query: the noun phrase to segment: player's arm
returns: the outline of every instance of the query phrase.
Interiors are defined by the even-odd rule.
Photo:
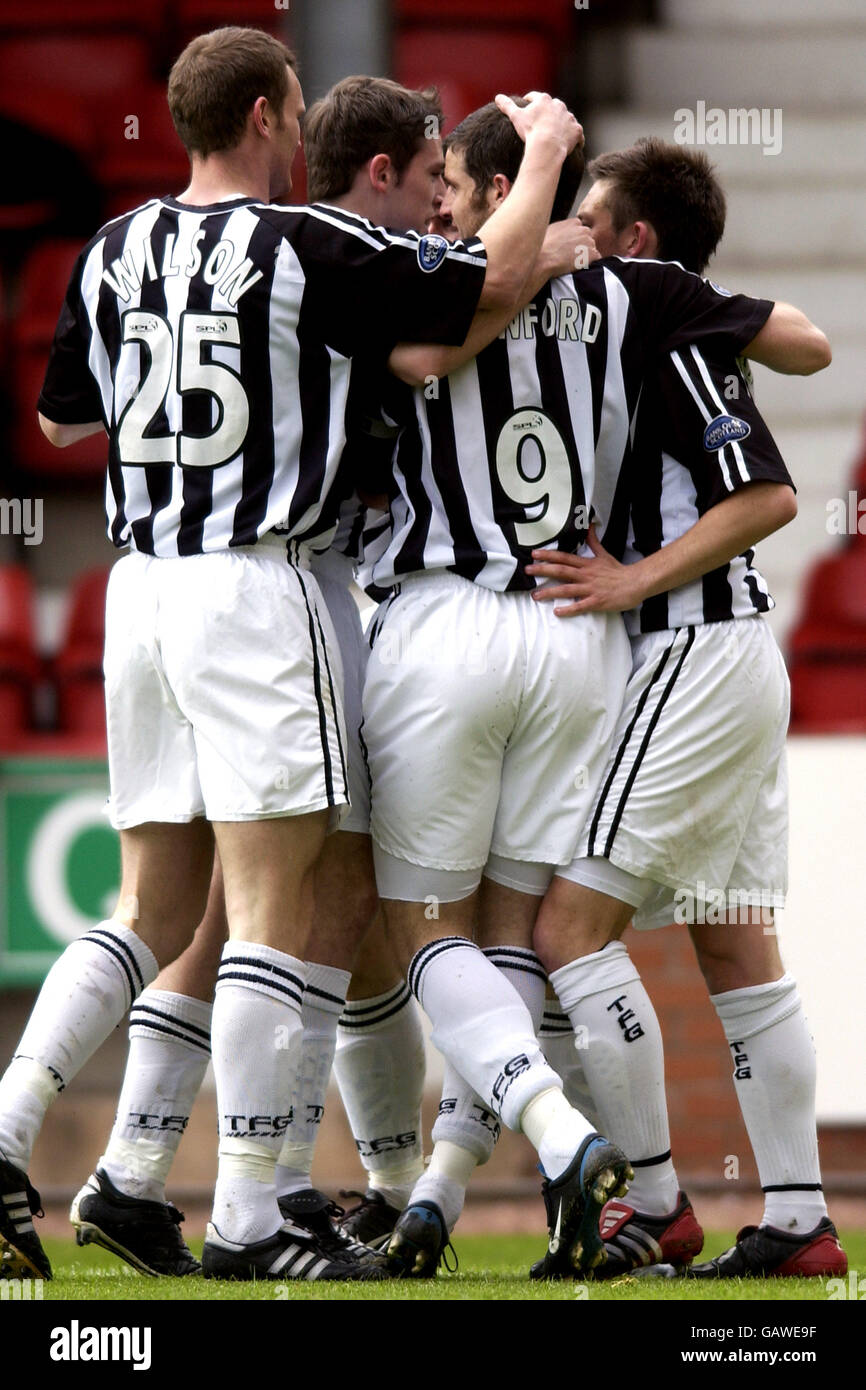
[[[532,592],[535,600],[545,602],[565,600],[564,605],[554,610],[559,617],[594,611],[627,611],[652,596],[680,587],[722,566],[792,520],[797,516],[797,502],[792,488],[786,483],[758,481],[749,483],[708,510],[684,535],[635,563],[625,565],[616,560],[601,545],[591,527],[587,540],[594,558],[554,551],[533,551],[534,563],[527,567],[527,573],[552,582]]]
[[[809,375],[826,368],[833,358],[828,338],[799,309],[787,303],[776,301],[767,322],[752,341],[742,350],[744,356],[783,374]]]
[[[577,218],[555,222],[549,226],[540,252],[525,281],[516,306],[508,302],[496,307],[478,310],[463,344],[457,348],[430,344],[399,344],[390,355],[388,365],[393,374],[411,386],[424,386],[431,377],[445,377],[476,356],[504,330],[512,320],[539,292],[551,278],[571,272],[579,265],[584,266],[599,258],[592,235]]]
[[[544,93],[530,92],[526,107],[519,107],[507,96],[497,94],[496,103],[508,117],[525,143],[525,150],[516,179],[508,197],[477,233],[487,255],[487,272],[478,305],[480,309],[498,308],[515,311],[527,279],[527,262],[532,265],[540,252],[547,228],[563,160],[583,137],[582,128],[562,102]]]
[[[49,419],[38,411],[38,420],[42,432],[52,445],[59,448],[65,448],[105,429],[102,420],[80,424],[62,424]]]

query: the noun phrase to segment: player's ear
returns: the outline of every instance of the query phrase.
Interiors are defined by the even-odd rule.
[[[492,185],[494,196],[494,201],[497,206],[501,203],[511,190],[512,186],[511,180],[503,174],[498,173],[493,176]]]
[[[274,112],[266,97],[262,96],[256,99],[251,108],[249,120],[251,124],[259,134],[267,138],[270,136],[272,127],[274,123]]]
[[[633,224],[629,245],[628,254],[633,257],[640,258],[657,258],[658,246],[658,238],[650,222],[638,221]]]
[[[377,191],[385,191],[393,184],[394,174],[394,167],[390,157],[383,153],[374,156],[369,162],[367,166],[369,181]]]

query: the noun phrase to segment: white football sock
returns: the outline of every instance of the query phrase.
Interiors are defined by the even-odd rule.
[[[510,1128],[519,1129],[523,1110],[538,1093],[562,1084],[545,1062],[536,1039],[530,1014],[517,992],[479,948],[465,938],[452,937],[435,940],[417,952],[410,965],[408,983],[433,1023],[433,1042],[479,1096]]]
[[[432,1134],[434,1145],[441,1140],[460,1147],[475,1156],[477,1166],[485,1164],[493,1153],[501,1128],[495,1115],[466,1083],[447,1059],[444,1068],[442,1096]],[[485,948],[484,954],[511,983],[526,1005],[535,1031],[539,1028],[543,1006],[546,975],[537,956],[531,950],[513,947]]]
[[[562,1078],[565,1095],[570,1104],[582,1112],[587,1119],[599,1132],[603,1132],[603,1125],[597,1113],[581,1060],[582,1054],[570,1020],[557,1000],[547,997],[544,1001],[543,1019],[538,1033],[539,1042],[550,1067]]]
[[[143,992],[130,1013],[129,1052],[114,1126],[106,1149],[98,1165],[120,1191],[129,1197],[165,1203],[165,1180],[183,1135],[210,1058],[211,1004],[174,992],[150,989]]]
[[[521,1128],[538,1151],[541,1169],[548,1179],[555,1181],[571,1163],[584,1140],[597,1132],[580,1112],[570,1106],[560,1088],[552,1088],[532,1098],[521,1116]]]
[[[664,1081],[664,1058],[661,1034],[654,1008],[623,942],[613,942],[600,951],[578,959],[553,972],[550,978],[563,1009],[570,1018],[581,1053],[581,1062],[606,1136],[625,1151],[636,1173],[629,1191],[629,1204],[648,1215],[664,1215],[676,1209],[679,1187],[670,1152],[670,1141]]]
[[[816,1065],[814,1048],[795,981],[787,972],[777,981],[711,996],[732,1052],[736,1092],[765,1193],[765,1207],[762,1223],[793,1233],[808,1232],[827,1214],[821,1183],[815,1116]]]
[[[476,1165],[473,1153],[465,1148],[440,1139],[436,1144],[427,1169],[415,1185],[411,1195],[411,1202],[428,1201],[435,1203],[441,1211],[449,1234],[453,1232],[463,1208],[466,1188]]]
[[[351,976],[349,972],[333,967],[307,962],[302,1012],[303,1034],[292,1105],[292,1120],[281,1148],[276,1171],[276,1190],[280,1197],[310,1188],[314,1149],[325,1107],[325,1103],[335,1052],[338,1021],[344,1009]]]
[[[401,1210],[410,1197],[414,1183],[423,1171],[421,1108],[426,1067],[424,1038],[417,1005],[404,980],[383,995],[348,1001],[338,1025],[334,1072],[361,1161],[368,1174],[368,1188],[380,1193],[388,1204]]]
[[[217,1093],[220,1142],[218,1171],[212,1221],[219,1234],[229,1241],[250,1244],[273,1235],[282,1223],[275,1190],[275,1165],[290,1121],[295,1072],[299,1060],[302,1032],[301,1014],[305,974],[304,962],[268,946],[235,939],[224,947],[216,988],[212,1022],[212,1054]]]
[[[43,984],[11,1064],[0,1082],[0,1150],[14,1165],[27,1169],[47,1108],[123,1018],[140,992],[157,977],[159,964],[146,944],[131,929],[110,920],[104,921],[70,944],[52,967]]]

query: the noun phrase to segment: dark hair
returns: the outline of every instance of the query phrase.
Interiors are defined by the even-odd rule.
[[[594,180],[605,179],[611,184],[607,204],[615,231],[619,232],[637,220],[651,223],[658,239],[659,259],[679,261],[685,268],[698,273],[703,272],[723,235],[726,215],[725,197],[710,161],[703,152],[666,142],[654,137],[645,137],[626,150],[604,154],[589,162],[588,171]]]
[[[287,67],[295,68],[297,62],[292,52],[277,39],[259,29],[233,26],[226,26],[197,37],[189,43],[172,67],[168,85],[168,104],[176,130],[188,153],[206,157],[210,154],[234,148],[241,140],[250,108],[263,95],[280,116],[289,88]]]
[[[513,183],[519,171],[525,146],[509,118],[492,102],[469,114],[449,135],[445,142],[445,148],[461,154],[468,174],[476,186],[475,202],[482,201],[496,174],[503,174]],[[566,219],[573,207],[584,171],[585,162],[583,146],[579,145],[565,158],[551,213],[551,222]],[[523,98],[514,97],[519,107],[528,104]]]
[[[388,154],[399,178],[422,146],[424,138],[439,137],[443,116],[437,90],[432,87],[419,91],[408,89],[391,80],[364,76],[350,76],[339,82],[307,111],[304,123],[304,145],[307,168],[308,197],[311,201],[335,199],[348,192],[359,170],[377,154]]]

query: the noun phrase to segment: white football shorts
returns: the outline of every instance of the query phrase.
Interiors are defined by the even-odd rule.
[[[371,827],[374,840],[387,855],[430,869],[481,872],[491,853],[508,860],[561,865],[571,861],[584,819],[594,804],[631,664],[630,648],[620,615],[596,614],[564,619],[555,617],[552,604],[537,604],[528,593],[500,593],[439,570],[408,579],[395,597],[380,606],[364,692],[364,733],[372,781]]]
[[[177,558],[155,558],[133,551],[114,564],[107,593],[105,664],[111,821],[119,830],[148,822],[186,822],[202,815],[213,821],[241,821],[342,807],[348,800],[340,660],[331,622],[317,585],[295,545],[289,562],[285,538],[269,536],[255,546]]]
[[[646,634],[633,638],[633,669],[597,803],[583,830],[574,862],[558,874],[638,905],[633,922],[638,929],[663,926],[676,921],[712,921],[710,910],[783,907],[787,885],[788,802],[785,745],[789,713],[789,682],[784,662],[767,622],[757,616]],[[605,862],[643,882],[643,890],[633,897],[622,874],[605,875]]]
[[[347,743],[346,747],[350,808],[340,823],[340,830],[370,834],[370,778],[361,734],[363,685],[370,648],[364,632],[360,610],[352,592],[354,569],[352,560],[338,551],[332,549],[310,557],[310,568],[317,581],[329,613],[338,644],[343,674],[343,693]]]

